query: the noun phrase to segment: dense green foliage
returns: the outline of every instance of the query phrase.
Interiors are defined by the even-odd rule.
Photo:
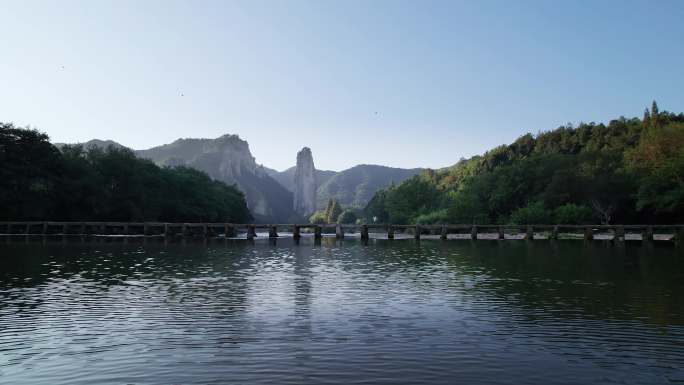
[[[355,211],[350,209],[346,209],[348,210],[345,210],[339,215],[337,219],[337,223],[342,224],[353,224],[357,222],[358,217]]]
[[[684,222],[684,114],[659,112],[655,103],[642,119],[615,119],[607,125],[591,123],[576,126],[564,126],[549,132],[524,135],[511,144],[498,147],[483,155],[460,161],[454,166],[439,170],[428,170],[399,184],[377,192],[365,208],[366,220],[370,222],[417,223],[556,223],[656,223]]]
[[[131,150],[111,146],[106,149],[95,147],[85,150],[79,146],[63,146],[61,151],[49,142],[47,135],[34,130],[17,128],[10,124],[0,124],[0,220],[87,220],[243,222],[252,220],[243,194],[234,187],[211,179],[203,172],[184,167],[159,167],[151,161],[137,158]]]
[[[338,218],[343,212],[341,205],[334,198],[330,198],[326,207],[325,211],[318,211],[313,214],[309,219],[310,223],[318,224],[329,223],[337,223]]]
[[[309,222],[313,224],[323,224],[327,223],[327,218],[324,212],[322,211],[317,211],[309,217]]]
[[[138,157],[151,160],[161,166],[177,166],[182,165],[202,171],[214,179],[236,187],[243,192],[256,222],[261,223],[280,223],[295,222],[302,219],[293,210],[293,194],[274,179],[268,175],[265,169],[257,165],[250,151],[248,143],[235,135],[224,135],[214,139],[178,139],[172,143],[143,150],[134,151]]]

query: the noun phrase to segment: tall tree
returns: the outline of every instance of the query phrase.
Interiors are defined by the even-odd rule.
[[[650,116],[651,120],[651,127],[655,129],[659,127],[660,119],[659,115],[660,115],[656,100],[653,100],[651,108],[651,112]]]
[[[339,217],[343,210],[336,199],[333,199],[331,205],[330,209],[326,217],[327,223],[336,223]]]
[[[644,111],[643,119],[642,120],[644,128],[646,128],[650,127],[651,123],[651,116],[649,111],[647,107]]]

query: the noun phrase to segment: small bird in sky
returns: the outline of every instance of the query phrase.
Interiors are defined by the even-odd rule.
[[[185,95],[182,93],[179,95],[182,97]]]

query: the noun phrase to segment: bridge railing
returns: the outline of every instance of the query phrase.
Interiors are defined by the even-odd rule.
[[[645,241],[652,241],[658,239],[676,240],[680,245],[684,240],[684,225],[675,224],[666,225],[660,224],[598,225],[545,224],[525,225],[495,225],[447,224],[415,225],[382,223],[364,224],[296,224],[254,224],[189,222],[185,223],[153,222],[106,222],[86,221],[80,222],[66,221],[32,221],[16,222],[0,222],[0,235],[78,235],[101,236],[198,236],[209,237],[220,236],[232,238],[244,233],[246,238],[251,239],[257,237],[257,230],[266,230],[270,239],[279,237],[279,231],[289,231],[295,239],[305,234],[312,234],[316,239],[333,232],[337,238],[344,238],[346,234],[357,234],[363,239],[370,239],[370,234],[385,233],[388,239],[394,239],[397,232],[405,235],[409,234],[417,240],[426,235],[438,235],[442,239],[449,239],[451,234],[459,234],[474,240],[480,239],[480,234],[487,234],[489,239],[526,239],[531,240],[536,238],[557,239],[563,234],[571,234],[590,241],[598,234],[604,237],[609,234],[611,240],[622,242],[627,239],[627,235]]]

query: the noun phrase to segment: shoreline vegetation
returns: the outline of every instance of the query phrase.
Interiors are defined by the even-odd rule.
[[[428,170],[400,184],[377,192],[364,209],[366,222],[433,224],[441,223],[514,224],[520,225],[542,223],[587,224],[671,224],[684,222],[684,114],[660,112],[654,100],[650,110],[646,110],[642,119],[621,117],[606,124],[583,123],[575,127],[569,124],[550,131],[524,135],[511,144],[496,147],[483,155],[461,160],[454,166],[439,170]]]
[[[511,144],[499,146],[481,155],[459,161],[453,166],[437,170],[427,170],[398,184],[377,191],[363,209],[341,206],[335,198],[330,198],[326,210],[310,214],[310,223],[359,224],[363,223],[430,224],[526,225],[543,223],[584,224],[672,224],[684,222],[684,115],[659,111],[655,100],[641,119],[620,117],[605,124],[583,123],[575,127],[569,124],[551,131],[523,135]],[[254,219],[248,208],[244,194],[238,188],[210,178],[206,173],[187,167],[161,167],[149,160],[138,158],[130,149],[113,147],[85,149],[77,145],[58,148],[50,143],[48,135],[32,129],[16,127],[9,123],[0,123],[0,221],[130,221],[249,223]]]
[[[49,138],[46,134],[30,129],[17,128],[10,124],[0,123],[0,220],[119,221],[195,221],[199,222],[226,221],[244,222],[252,220],[243,193],[233,186],[211,179],[206,173],[187,167],[159,167],[151,161],[138,158],[131,150],[109,146],[105,149],[93,148],[86,150],[81,146],[64,146],[61,150],[49,142]]]

